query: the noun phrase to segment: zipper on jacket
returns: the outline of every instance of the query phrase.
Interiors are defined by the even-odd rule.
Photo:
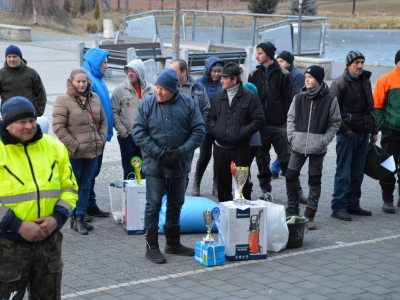
[[[72,180],[73,172],[72,167],[70,166],[69,165],[70,171],[70,181],[71,181],[74,186],[75,184],[76,183]]]
[[[311,117],[313,104],[313,100],[311,101],[310,110],[308,124],[307,131],[307,135],[305,149],[305,156],[307,156],[307,150],[308,146],[309,134],[310,127]]]
[[[53,174],[54,168],[58,162],[59,161],[55,160],[54,161],[51,167],[51,173],[48,179],[49,183],[51,181]]]
[[[23,185],[25,184],[12,172],[11,172],[7,166],[4,166],[4,167],[11,176],[12,176]]]
[[[32,176],[33,179],[36,187],[37,193],[37,200],[38,214],[38,218],[40,218],[40,192],[37,181],[35,177],[35,176],[31,160],[28,153],[27,149],[27,145],[24,145],[24,150],[28,159],[29,164]]]

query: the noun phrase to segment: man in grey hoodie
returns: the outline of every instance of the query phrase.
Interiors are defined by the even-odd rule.
[[[298,179],[302,168],[308,157],[309,159],[309,194],[306,209],[303,215],[310,220],[306,225],[307,230],[316,230],[314,219],[316,213],[321,192],[321,180],[324,157],[327,151],[327,147],[334,137],[341,123],[341,119],[338,101],[335,96],[331,94],[328,85],[323,81],[325,73],[323,68],[314,64],[305,70],[305,87],[294,98],[289,109],[287,123],[287,135],[291,148],[291,154],[286,174],[286,184],[288,200],[288,206],[286,210],[286,215],[299,215]]]
[[[114,127],[118,133],[117,137],[120,147],[124,179],[128,179],[128,175],[134,172],[131,162],[132,157],[137,156],[142,157],[140,148],[135,143],[132,136],[133,127],[139,105],[142,99],[144,99],[154,94],[155,88],[153,84],[145,80],[145,73],[143,61],[139,59],[134,59],[125,66],[124,70],[127,75],[127,80],[119,84],[114,90],[111,98],[113,115]]]

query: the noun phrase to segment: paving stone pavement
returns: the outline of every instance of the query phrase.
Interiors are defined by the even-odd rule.
[[[269,252],[267,260],[228,262],[222,266],[206,268],[196,263],[192,257],[182,257],[166,254],[168,262],[163,265],[155,265],[144,258],[145,245],[143,235],[128,235],[110,218],[96,218],[92,224],[96,227],[87,237],[76,234],[66,225],[62,230],[64,235],[63,252],[64,268],[62,286],[62,298],[107,300],[116,299],[339,299],[399,299],[400,285],[400,258],[399,207],[396,214],[384,214],[381,209],[382,201],[378,182],[365,176],[362,188],[362,207],[372,211],[373,217],[354,217],[352,222],[339,221],[330,217],[330,205],[335,169],[335,142],[330,145],[324,164],[322,192],[319,209],[315,219],[318,229],[305,234],[303,247],[296,249],[286,249],[278,253]],[[13,43],[20,47],[29,65],[37,70],[43,79],[49,99],[45,114],[51,121],[51,112],[56,96],[65,92],[67,79],[72,69],[78,67],[75,45],[82,41],[92,42],[93,38],[40,33],[34,32],[32,43]],[[101,173],[97,179],[96,191],[100,208],[110,210],[108,191],[109,183],[119,179],[122,175],[118,143],[115,136],[105,149],[105,157]],[[275,203],[286,204],[285,180],[281,177],[272,181]],[[212,162],[210,162],[202,181],[201,196],[217,201],[211,194],[212,182]],[[206,234],[186,234],[181,236],[184,244],[192,245]],[[124,73],[117,74],[106,82],[111,93],[117,83],[125,79]],[[373,81],[393,68],[365,66],[375,74]],[[300,177],[305,193],[308,194],[306,165]],[[338,76],[343,72],[344,64],[334,63],[334,75]],[[254,181],[253,199],[261,193],[257,180]],[[0,41],[0,54],[11,42]],[[254,163],[250,169],[254,178],[258,172]],[[161,234],[160,244],[163,251],[165,239]],[[198,156],[198,149],[194,158],[193,169]],[[189,183],[188,196],[192,189]],[[193,172],[190,176],[191,183],[193,179]]]

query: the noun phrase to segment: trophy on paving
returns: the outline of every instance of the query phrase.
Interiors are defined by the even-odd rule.
[[[235,197],[233,201],[235,205],[244,205],[245,203],[245,198],[244,200],[242,189],[243,191],[243,187],[247,180],[249,171],[249,167],[240,166],[236,166],[233,161],[232,163],[231,161],[231,170],[234,182],[235,187],[235,191],[237,188],[238,192],[237,196],[235,192]]]
[[[207,234],[205,238],[203,238],[203,242],[206,244],[211,244],[214,240],[212,236],[211,235],[211,231],[215,221],[214,217],[213,219],[212,210],[211,212],[209,208],[207,211],[203,211],[203,215],[205,224],[207,229]]]

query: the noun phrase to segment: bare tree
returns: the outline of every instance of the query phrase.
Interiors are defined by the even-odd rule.
[[[180,0],[175,0],[174,14],[173,23],[173,33],[172,50],[175,55],[176,58],[179,58],[179,53],[180,33]]]
[[[34,25],[38,25],[37,15],[37,11],[36,0],[32,0],[32,4],[33,16],[33,23]]]
[[[19,13],[21,21],[23,18],[24,20],[32,18],[35,25],[38,25],[40,17],[44,17],[45,22],[53,21],[67,27],[72,27],[73,23],[69,14],[59,5],[58,0],[15,0],[15,11]]]

